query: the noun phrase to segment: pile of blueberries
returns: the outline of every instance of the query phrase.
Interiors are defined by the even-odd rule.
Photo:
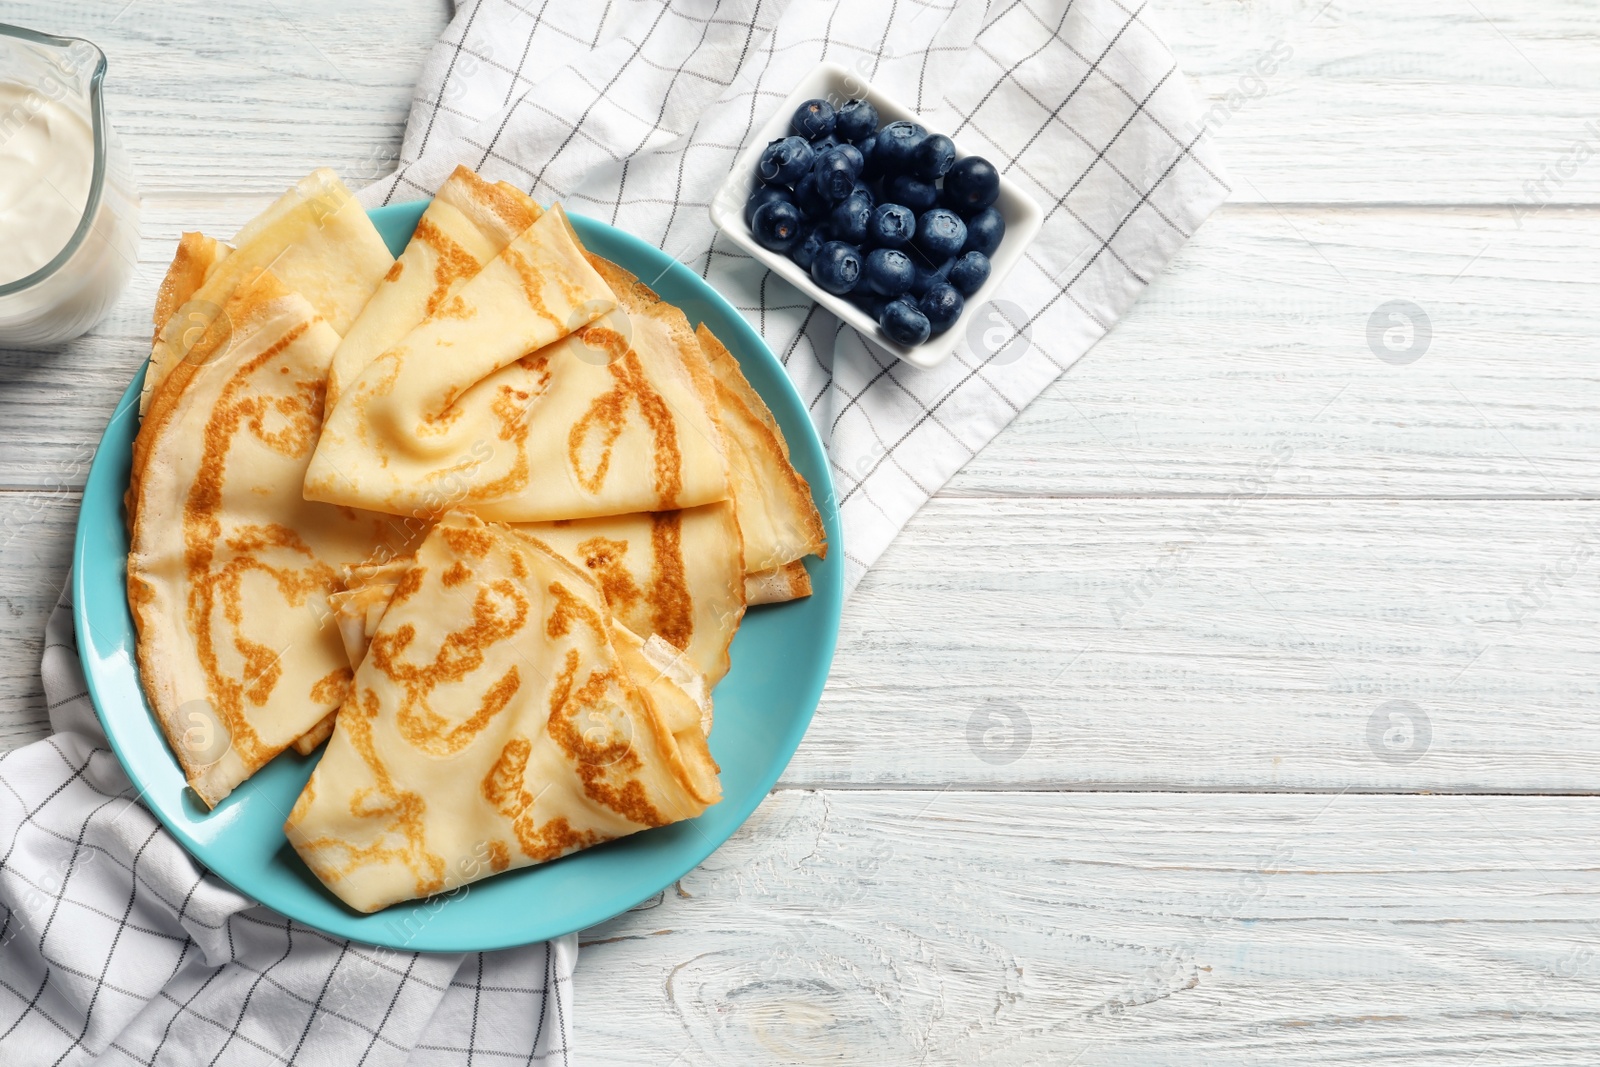
[[[953,141],[908,120],[879,125],[877,109],[867,100],[853,99],[836,109],[826,100],[812,99],[799,106],[791,121],[791,134],[767,144],[757,167],[760,183],[745,204],[744,217],[756,241],[769,250],[787,255],[828,292],[846,297],[873,317],[891,340],[910,347],[948,329],[961,316],[965,298],[978,290],[990,275],[990,259],[1006,232],[1003,217],[994,205],[999,193],[999,172],[981,156],[956,159]]]

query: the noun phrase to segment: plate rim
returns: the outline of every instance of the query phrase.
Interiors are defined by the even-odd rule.
[[[426,928],[403,939],[383,936],[396,925],[381,921],[392,909],[362,914],[346,907],[339,928],[330,928],[295,912],[276,890],[265,899],[212,866],[203,853],[211,852],[160,804],[144,801],[144,806],[198,866],[248,898],[310,928],[359,943],[403,951],[438,952],[490,951],[530,944],[586,929],[627,912],[699,866],[743,827],[786,770],[814,718],[836,654],[844,600],[842,523],[827,451],[790,376],[764,339],[727,298],[687,266],[635,235],[579,212],[567,211],[581,237],[587,228],[627,246],[630,252],[662,268],[655,280],[672,273],[723,313],[739,336],[740,347],[768,360],[778,389],[801,417],[806,450],[815,454],[820,480],[808,479],[828,537],[828,559],[810,570],[817,594],[832,602],[821,633],[825,669],[819,672],[788,735],[776,739],[781,756],[756,777],[756,785],[733,809],[736,813],[727,833],[706,847],[696,844],[668,866],[677,873],[619,908],[605,903],[574,925],[568,919],[550,925],[564,928],[540,930],[536,919],[528,924],[533,930],[476,939],[469,943],[428,938]],[[101,448],[119,420],[136,410],[149,364],[148,357],[137,369],[103,430],[83,489],[73,538],[72,609],[75,639],[90,701],[111,749],[142,801],[147,791],[106,712],[98,666],[91,659],[88,574],[90,500],[109,490],[120,502],[127,485],[101,489],[99,483],[110,477],[111,460],[102,461]],[[375,224],[423,211],[431,197],[366,209]],[[140,687],[138,709],[172,755]],[[128,612],[124,561],[121,607]],[[448,899],[448,892],[421,900]]]

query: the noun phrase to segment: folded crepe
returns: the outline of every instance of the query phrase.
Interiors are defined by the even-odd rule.
[[[446,299],[539,218],[543,211],[528,195],[505,183],[488,183],[463,166],[458,166],[435,194],[408,243],[344,337],[335,355],[329,377],[328,406],[334,407],[340,394],[369,364],[442,306]]]
[[[672,677],[649,660],[645,645],[609,618],[600,589],[587,575],[510,530],[451,512],[425,538],[382,617],[325,752],[284,825],[289,841],[318,878],[343,901],[361,913],[439,892],[507,869],[545,862],[607,840],[695,816],[721,797],[717,774],[689,694],[674,695]]]
[[[127,590],[138,633],[137,655],[146,695],[193,789],[212,806],[261,766],[340,706],[351,674],[327,601],[343,565],[371,557],[381,546],[405,540],[392,517],[306,502],[298,490],[320,427],[326,372],[339,337],[307,301],[267,272],[256,275],[228,299],[216,321],[195,346],[196,359],[179,362],[147,412],[134,445],[133,514]]]
[[[269,268],[286,288],[301,294],[337,335],[350,327],[394,260],[367,215],[333,171],[325,168],[310,173],[235,236],[233,251],[214,264],[201,285],[167,315],[156,336],[141,398],[141,414],[148,410],[155,392],[181,361],[196,358],[195,351],[232,293]]]
[[[401,340],[377,356],[339,396],[326,422],[304,487],[308,498],[407,515],[435,515],[451,507],[469,508],[486,519],[519,522],[616,515],[696,506],[728,497],[727,465],[716,420],[708,408],[705,358],[681,312],[660,304],[636,309],[626,298],[618,315],[618,298],[592,266],[560,207],[554,205]]]

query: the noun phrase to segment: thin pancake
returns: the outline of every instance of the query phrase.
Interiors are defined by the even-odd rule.
[[[353,909],[363,912],[439,892],[511,868],[541,863],[613,838],[698,815],[721,796],[704,735],[680,702],[652,696],[652,686],[670,682],[607,617],[599,589],[584,574],[524,539],[467,515],[449,514],[425,539],[373,638],[326,750],[284,826],[290,842],[318,878]],[[629,668],[645,673],[644,685],[634,681]]]
[[[343,339],[335,354],[329,378],[328,406],[335,406],[340,394],[369,364],[442,306],[445,300],[543,214],[534,200],[503,183],[490,184],[460,165],[443,184],[419,220],[412,237]]]
[[[560,207],[553,207],[408,335],[373,361],[340,397],[328,419],[305,485],[307,497],[400,514],[434,515],[450,507],[466,507],[489,519],[523,522],[671,510],[727,498],[727,474],[720,434],[704,403],[687,361],[704,359],[680,312],[659,305],[616,316],[617,299],[588,261]]]
[[[326,602],[342,565],[369,557],[394,533],[389,517],[305,502],[297,490],[318,432],[327,367],[338,337],[306,301],[266,272],[235,293],[196,350],[199,358],[178,364],[147,414],[135,444],[139,477],[128,567],[128,594],[138,631],[138,661],[147,697],[197,795],[212,806],[230,790],[339,706],[351,674]]]

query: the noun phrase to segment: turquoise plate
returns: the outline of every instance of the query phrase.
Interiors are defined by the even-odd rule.
[[[93,700],[113,748],[150,809],[202,864],[243,893],[300,922],[335,935],[398,949],[460,952],[494,949],[544,940],[601,922],[653,896],[698,865],[745,821],[778,779],[810,722],[832,662],[843,596],[842,549],[837,508],[823,448],[792,383],[757,333],[700,277],[651,245],[596,221],[573,214],[572,222],[588,248],[636,274],[695,323],[704,322],[733,352],[751,383],[772,410],[790,443],[794,463],[813,488],[829,540],[827,560],[807,559],[814,591],[810,599],[750,610],[732,646],[732,669],[715,690],[716,722],[709,746],[722,768],[723,800],[695,820],[648,831],[544,865],[498,875],[449,894],[364,915],[354,913],[324,889],[287,844],[281,824],[317,760],[285,752],[208,813],[193,796],[142,694],[135,658],[135,632],[126,597],[127,536],[122,501],[128,481],[142,371],[125,392],[102,439],[85,487],[75,546],[74,611],[79,647]],[[370,217],[398,255],[426,204],[419,202],[374,210]]]

